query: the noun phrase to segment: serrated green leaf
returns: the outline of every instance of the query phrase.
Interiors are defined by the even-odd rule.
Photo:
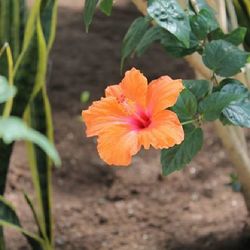
[[[184,86],[188,89],[196,96],[197,100],[203,99],[208,93],[210,88],[210,84],[209,81],[205,80],[183,80]]]
[[[192,32],[190,35],[190,46],[191,47],[187,48],[173,35],[169,32],[165,30],[162,30],[161,35],[161,41],[160,41],[162,45],[168,53],[175,57],[183,57],[190,54],[194,53],[199,47],[199,42]]]
[[[41,229],[46,230],[46,234],[49,240],[52,241],[52,226],[51,203],[51,179],[52,163],[47,154],[38,147],[32,143],[28,143],[28,150],[30,158],[30,164],[32,175],[34,185],[36,190],[41,211],[39,219],[43,222],[44,228]],[[52,145],[54,141],[53,136],[53,132],[52,117],[51,110],[46,91],[45,86],[43,86],[42,90],[39,92],[30,105],[31,108],[27,111],[29,125],[34,129],[44,135],[46,135]]]
[[[222,40],[216,40],[207,44],[205,47],[202,58],[205,65],[217,74],[224,77],[228,77],[237,74],[245,64],[249,55],[249,54],[230,43]]]
[[[86,0],[85,2],[84,11],[84,15],[83,13],[84,17],[83,16],[84,20],[85,26],[86,28],[87,33],[92,20],[95,10],[96,6],[98,2],[98,0]]]
[[[172,108],[172,109],[178,116],[181,121],[189,120],[193,119],[193,118],[197,111],[197,102],[196,98],[192,93],[192,92],[187,89],[184,89],[181,93],[176,103]]]
[[[10,86],[7,81],[5,77],[1,76],[0,77],[0,103],[4,103],[5,102],[10,98],[14,96],[16,92],[16,90],[14,86]]]
[[[113,0],[101,0],[100,4],[99,5],[100,10],[105,14],[109,16],[111,15],[112,7],[113,4]]]
[[[191,130],[185,131],[185,137],[184,141],[180,144],[168,149],[163,149],[161,152],[161,161],[163,173],[163,175],[168,175],[175,171],[183,169],[194,157],[200,150],[202,148],[203,142],[203,133],[201,129],[200,128],[196,128]]]
[[[190,39],[190,32],[191,30],[188,17],[184,11],[182,9],[176,0],[148,0],[148,6],[147,10],[149,15],[153,18],[158,25],[165,29],[178,38],[179,41],[185,45],[183,46],[189,47]]]
[[[201,9],[199,13],[190,17],[190,22],[191,28],[196,37],[201,40],[205,38],[207,35],[209,33],[214,30],[218,27],[218,24],[215,17],[212,12],[206,9]]]
[[[122,57],[121,62],[121,70],[123,67],[123,65],[125,61],[135,50],[137,46],[141,40],[143,36],[147,30],[149,26],[149,18],[147,17],[139,17],[132,23],[125,36],[123,40],[121,53]]]
[[[243,43],[247,30],[245,27],[241,27],[237,28],[230,33],[225,35],[224,40],[225,40],[237,46]]]
[[[219,92],[215,92],[208,96],[199,103],[199,112],[204,115],[203,116],[204,120],[208,121],[212,121],[217,119],[219,118],[221,114],[223,109],[227,107],[232,102],[238,100],[242,97],[242,94],[232,93]]]
[[[231,104],[226,108],[223,111],[224,116],[231,122],[231,124],[239,126],[244,127],[250,128],[250,111],[249,113],[250,107],[250,95],[247,100],[243,100],[240,102],[235,103]]]
[[[219,82],[218,90],[221,90],[225,85],[230,84],[230,85],[233,84],[241,84],[239,85],[243,84],[238,80],[233,78],[224,78],[223,80]]]
[[[224,116],[224,120],[222,116],[221,121],[223,122],[227,121],[227,125],[229,123],[228,122],[234,125],[236,125],[250,128],[250,93],[248,89],[242,84],[238,82],[232,81],[232,83],[226,84],[221,90],[221,92],[230,93],[237,93],[243,95],[241,96],[243,97],[236,101],[233,101],[230,105],[225,108],[224,108],[222,112],[225,117]]]
[[[239,27],[237,28],[231,32],[227,34],[224,34],[222,30],[219,28],[215,30],[208,35],[210,41],[213,40],[220,40],[218,39],[224,40],[237,46],[243,43],[246,33],[247,29],[244,27]]]
[[[239,81],[235,79],[229,78],[225,78],[227,79],[223,79],[220,83],[221,86],[222,84],[222,87],[220,91],[223,93],[234,94],[238,94],[242,96],[242,98],[245,98],[248,94],[248,89]]]
[[[21,140],[27,140],[32,142],[38,145],[45,151],[47,155],[49,155],[56,165],[60,165],[60,159],[58,154],[56,150],[52,144],[46,139],[46,137],[35,131],[27,127],[24,122],[20,119],[15,117],[11,117],[7,118],[1,118],[0,121],[0,139],[1,137],[6,144],[10,143],[14,141]]]

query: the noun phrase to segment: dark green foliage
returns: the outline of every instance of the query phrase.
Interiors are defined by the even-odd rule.
[[[42,243],[41,239],[40,239],[34,235],[28,232],[27,230],[23,229],[18,217],[13,207],[2,197],[0,197],[0,225],[5,226],[11,227],[23,233],[32,247],[36,250],[42,250]]]
[[[202,99],[209,93],[211,84],[206,80],[184,80],[183,82],[185,87],[188,89],[196,96],[197,100],[201,100]]]
[[[149,26],[149,21],[151,20],[147,17],[139,17],[132,23],[123,40],[122,47],[121,56],[122,54],[121,65],[121,70],[123,67],[123,65],[127,57],[131,55],[136,49],[137,46],[146,32]]]
[[[175,171],[183,169],[194,157],[200,150],[202,146],[203,142],[203,133],[201,129],[192,127],[190,128],[185,131],[185,137],[184,141],[180,144],[168,149],[163,149],[161,152],[161,162],[163,171],[163,175],[168,175]]]
[[[86,29],[87,33],[89,28],[89,27],[92,21],[93,16],[95,11],[96,6],[98,2],[98,0],[86,0],[85,3],[84,12],[83,16]]]
[[[235,93],[237,93],[243,96],[238,100],[234,101],[230,104],[230,105],[223,109],[223,114],[224,116],[231,124],[250,128],[250,93],[246,87],[242,84],[239,82],[232,80],[227,83],[221,90],[221,92],[237,94]],[[225,122],[225,119],[221,118],[224,122]]]
[[[190,21],[191,27],[193,32],[196,36],[197,38],[201,40],[205,38],[206,38],[207,34],[216,29],[217,27],[218,29],[218,24],[212,12],[206,9],[201,9],[199,13],[196,15],[191,16]]]
[[[231,32],[227,34],[224,34],[222,30],[219,28],[215,30],[208,35],[209,40],[217,40],[222,39],[237,46],[241,44],[244,40],[246,33],[247,29],[244,27],[241,27],[237,28]]]
[[[153,42],[154,42],[161,39],[163,32],[162,28],[158,27],[160,26],[155,25],[147,30],[140,41],[138,45],[137,45],[135,50],[137,55],[140,56],[145,53],[145,52]]]
[[[211,42],[206,45],[203,54],[203,61],[205,65],[217,74],[224,77],[229,77],[236,74],[240,72],[241,68],[245,65],[249,54],[239,49],[239,48],[228,42],[223,40],[216,40]]]
[[[176,104],[172,107],[172,109],[178,116],[181,121],[191,120],[195,118],[194,117],[197,111],[197,102],[196,98],[192,93],[192,92],[187,89],[184,89],[181,93],[178,99]]]
[[[242,98],[242,94],[238,93],[233,93],[222,91],[217,91],[219,92],[215,92],[208,96],[199,103],[199,112],[203,115],[203,119],[207,121],[211,121],[215,120],[219,118],[223,109],[227,107],[231,102],[239,100]]]
[[[184,46],[182,42],[181,42],[173,35],[169,32],[168,31],[164,31],[163,33],[162,31],[161,41],[160,41],[164,48],[165,48],[166,52],[170,54],[175,57],[183,57],[191,54],[198,50],[199,46],[199,42],[193,33],[190,33],[189,46],[189,47]]]

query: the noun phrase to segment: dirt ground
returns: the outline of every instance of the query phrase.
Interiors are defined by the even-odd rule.
[[[80,119],[81,110],[85,108],[94,100],[102,96],[104,88],[111,83],[117,83],[121,78],[119,71],[121,40],[130,24],[139,14],[133,6],[115,8],[111,17],[105,17],[102,13],[97,13],[88,35],[84,32],[81,9],[71,8],[69,2],[65,0],[59,10],[59,21],[56,40],[51,59],[49,82],[49,92],[54,113],[56,143],[63,161],[63,167],[53,171],[55,230],[55,243],[58,250],[208,250],[250,250],[250,239],[246,236],[247,214],[241,194],[235,192],[227,185],[230,181],[229,174],[234,171],[214,132],[212,124],[205,127],[205,144],[202,150],[189,166],[182,171],[163,178],[159,161],[159,153],[153,150],[142,152],[134,158],[132,166],[128,168],[109,168],[97,156],[95,140],[84,137],[84,126]],[[130,60],[126,67],[134,66],[141,69],[151,80],[167,73],[174,78],[188,79],[193,77],[192,71],[185,62],[168,57],[160,46],[153,46],[143,58]],[[8,197],[15,205],[27,228],[32,228],[32,218],[22,198],[22,189],[31,193],[33,189],[30,181],[23,143],[16,146],[9,177]],[[22,236],[10,230],[6,230],[9,250],[27,250],[27,244]],[[80,93],[85,90],[91,91],[91,101],[83,106],[80,101]]]

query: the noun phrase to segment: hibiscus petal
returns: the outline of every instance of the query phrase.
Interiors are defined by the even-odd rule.
[[[165,109],[174,105],[175,104],[180,93],[184,88],[184,87],[181,80],[174,80],[167,76],[163,76],[153,81],[149,84],[148,89],[147,102],[149,110],[150,111],[154,113]]]
[[[150,145],[157,149],[168,148],[181,143],[184,139],[184,132],[181,124],[177,116],[174,112],[167,110],[163,110],[153,115],[151,124],[150,125],[147,129],[144,129],[139,132],[139,140],[140,144],[144,146],[145,149],[149,149]]]
[[[133,101],[140,106],[143,107],[146,105],[147,87],[148,89],[147,81],[146,77],[138,70],[134,68],[126,72],[125,76],[120,84],[122,90],[125,97]]]
[[[92,136],[97,135],[102,132],[106,129],[115,124],[125,124],[126,120],[127,114],[123,108],[118,102],[116,98],[112,97],[106,97],[108,98],[103,98],[99,101],[95,101],[88,109],[82,112],[82,116],[87,128],[86,133],[88,137]]]
[[[122,89],[120,85],[110,85],[112,86],[108,86],[105,90],[105,96],[108,97],[112,97],[112,96],[117,98],[120,99],[123,95]]]
[[[132,156],[138,152],[140,148],[138,141],[138,137],[136,132],[131,130],[129,126],[123,125],[116,125],[111,127],[107,130],[106,130],[101,134],[99,136],[97,149],[101,158],[110,165],[126,166],[131,163]]]

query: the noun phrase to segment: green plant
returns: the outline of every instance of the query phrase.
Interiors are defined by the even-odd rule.
[[[52,160],[56,165],[60,165],[60,160],[58,155],[53,146],[53,128],[51,110],[46,88],[46,75],[49,53],[54,41],[57,15],[57,0],[36,0],[27,16],[28,10],[25,0],[16,1],[14,0],[0,0],[0,43],[2,47],[0,61],[1,86],[5,89],[5,98],[0,107],[2,115],[0,119],[0,195],[4,194],[8,169],[14,141],[20,139],[29,141],[28,146],[31,173],[38,205],[36,212],[30,200],[27,195],[25,196],[27,201],[31,208],[38,226],[38,236],[34,236],[22,229],[14,210],[6,201],[2,196],[0,206],[1,215],[0,224],[3,226],[8,225],[14,227],[26,236],[33,249],[53,249],[53,225],[51,211],[51,176]],[[1,236],[0,249],[5,249],[3,238]],[[13,98],[14,89],[18,90],[16,94]],[[25,119],[27,125],[21,120]],[[8,78],[8,86],[7,82],[4,77]],[[45,138],[48,137],[49,141]]]
[[[228,12],[229,20],[217,20],[216,14],[209,4],[203,0],[195,0],[183,1],[171,0],[167,1],[163,0],[132,0],[145,16],[139,17],[132,23],[123,40],[121,55],[121,69],[124,63],[130,56],[135,55],[139,56],[143,55],[153,42],[157,42],[161,44],[165,51],[174,57],[186,58],[192,65],[197,72],[205,78],[201,80],[183,80],[186,90],[182,92],[176,104],[172,109],[176,112],[184,127],[185,139],[181,144],[168,149],[163,149],[161,153],[161,161],[164,175],[183,169],[201,149],[203,141],[202,125],[207,122],[215,121],[224,144],[229,151],[236,166],[248,209],[250,210],[250,188],[249,181],[250,159],[247,153],[247,148],[243,132],[238,127],[250,127],[250,93],[248,89],[249,83],[249,68],[247,64],[250,54],[239,46],[245,41],[246,49],[249,36],[247,30],[249,22],[249,8],[247,8],[248,15],[239,20],[241,24],[247,23],[246,27],[237,27],[236,11],[238,7],[238,16],[245,13],[238,1],[234,1],[235,7],[229,4],[219,9],[224,13]],[[85,10],[85,25],[89,26],[94,13],[94,7],[98,2],[87,0]],[[101,1],[99,6],[105,14],[105,8]],[[219,2],[210,0],[211,5],[215,6]],[[245,6],[249,6],[248,2],[244,1]]]

